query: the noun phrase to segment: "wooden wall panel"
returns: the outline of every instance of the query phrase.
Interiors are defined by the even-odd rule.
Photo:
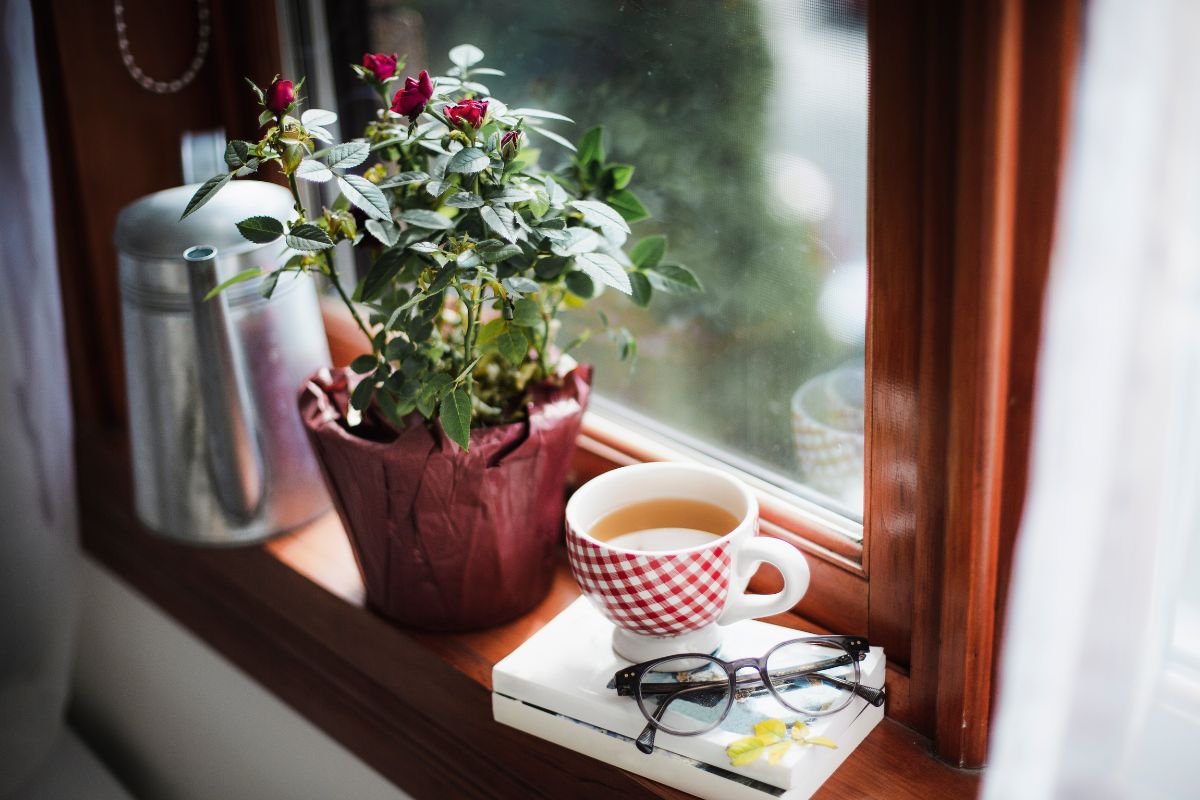
[[[124,427],[125,409],[119,295],[111,236],[118,210],[141,195],[181,184],[180,136],[183,131],[222,127],[240,136],[252,135],[255,127],[254,99],[241,81],[242,74],[268,81],[279,68],[280,58],[274,3],[269,0],[212,0],[211,51],[193,83],[175,95],[159,95],[145,90],[126,73],[118,47],[111,1],[44,0],[33,4],[47,128],[54,161],[54,189],[61,278],[68,329],[73,394],[78,417],[113,427]],[[140,67],[156,79],[171,80],[183,72],[195,51],[198,20],[195,0],[127,0],[124,4],[131,50]]]

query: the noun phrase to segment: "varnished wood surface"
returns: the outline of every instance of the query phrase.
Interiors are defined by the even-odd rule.
[[[419,798],[685,798],[684,794],[495,723],[490,717],[491,666],[572,601],[579,592],[563,566],[548,597],[530,615],[491,630],[449,635],[417,632],[393,626],[364,607],[362,586],[350,549],[334,515],[328,515],[295,532],[258,547],[212,549],[177,544],[148,534],[132,516],[126,458],[118,440],[83,434],[78,448],[83,542],[88,553],[401,788]],[[927,740],[900,724],[886,719],[816,795],[822,800],[874,798],[969,798],[977,792],[978,775],[953,769],[931,757]]]
[[[975,766],[985,761],[996,644],[1013,539],[1023,500],[1038,326],[1027,322],[1040,308],[1048,262],[1063,128],[1070,89],[1080,0],[986,0],[965,4],[900,0],[870,4],[871,108],[869,233],[870,291],[867,338],[866,565],[868,577],[868,635],[910,672],[908,722],[935,739],[938,752],[953,763]]]

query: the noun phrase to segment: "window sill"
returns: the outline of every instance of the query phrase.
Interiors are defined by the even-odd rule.
[[[333,513],[260,547],[211,549],[182,546],[147,534],[132,514],[127,451],[116,437],[80,432],[78,450],[82,544],[90,554],[391,781],[415,797],[561,797],[568,796],[682,798],[688,795],[494,723],[491,717],[491,667],[579,594],[563,562],[549,596],[529,615],[503,626],[473,633],[445,635],[414,632],[391,625],[364,607],[363,588],[350,548]],[[931,757],[927,741],[893,720],[885,720],[817,795],[821,798],[905,797],[955,798],[975,795],[978,776],[953,769]],[[104,482],[86,479],[96,474],[112,477]],[[789,614],[783,622],[798,625],[799,619]]]

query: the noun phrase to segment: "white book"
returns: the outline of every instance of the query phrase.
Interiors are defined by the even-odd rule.
[[[641,775],[712,800],[779,798],[798,800],[808,799],[882,719],[884,710],[856,696],[847,708],[835,714],[815,718],[792,712],[766,693],[737,701],[720,727],[699,736],[677,736],[658,731],[653,754],[644,755],[633,743],[647,723],[632,697],[620,697],[610,685],[615,673],[630,663],[616,655],[611,648],[612,625],[582,596],[496,666],[493,672],[493,707],[495,720]],[[725,750],[732,741],[754,735],[754,724],[765,719],[807,723],[807,736],[829,738],[838,749],[794,743],[777,763],[771,764],[765,757],[741,768],[732,766]],[[728,627],[725,641],[716,656],[727,661],[760,656],[781,641],[806,635],[802,632],[758,621],[745,621]],[[883,687],[885,662],[881,648],[872,648],[860,665],[863,686]]]

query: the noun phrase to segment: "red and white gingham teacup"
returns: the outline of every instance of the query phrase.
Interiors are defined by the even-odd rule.
[[[780,540],[757,536],[758,503],[744,483],[714,468],[682,463],[646,463],[616,469],[592,479],[573,494],[566,507],[566,535],[570,567],[584,594],[615,625],[613,645],[617,653],[635,663],[681,652],[714,652],[723,638],[720,627],[737,621],[779,613],[793,607],[807,591],[810,575],[806,560],[798,549]],[[664,550],[631,550],[592,538],[587,531],[602,517],[620,507],[655,499],[690,499],[715,504],[730,512],[739,521],[734,531],[699,546]],[[783,590],[773,595],[746,595],[748,581],[762,562],[774,564],[784,578]]]

